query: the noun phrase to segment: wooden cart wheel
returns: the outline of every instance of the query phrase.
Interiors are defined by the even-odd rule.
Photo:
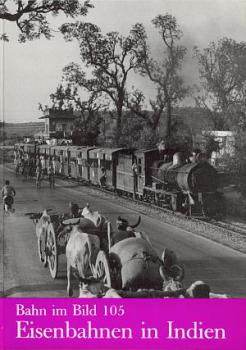
[[[47,267],[48,265],[47,257],[45,248],[46,248],[45,236],[43,235],[41,235],[39,239],[39,254],[40,260],[44,267]]]
[[[55,234],[53,224],[49,224],[47,231],[47,235],[46,252],[48,259],[48,264],[51,276],[54,280],[57,276],[58,270],[58,254],[57,243]]]
[[[47,257],[45,250],[46,244],[46,229],[42,228],[42,233],[37,235],[39,236],[38,240],[38,251],[39,259],[43,266],[46,267],[47,267],[48,264]]]
[[[94,277],[101,279],[106,286],[110,288],[111,288],[111,280],[109,264],[108,259],[104,251],[100,250],[97,256],[95,266],[95,275]]]

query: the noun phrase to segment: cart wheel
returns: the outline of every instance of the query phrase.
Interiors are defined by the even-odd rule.
[[[47,257],[45,250],[46,242],[45,243],[46,238],[45,229],[41,234],[38,239],[38,253],[40,261],[43,265],[45,267],[47,267],[48,264]]]
[[[95,266],[95,276],[96,278],[100,278],[107,287],[111,288],[111,280],[109,264],[108,259],[104,251],[100,250],[97,256]]]
[[[47,235],[46,252],[48,259],[48,263],[51,276],[54,280],[57,276],[58,270],[58,252],[56,238],[54,230],[53,224],[51,224],[48,226]]]

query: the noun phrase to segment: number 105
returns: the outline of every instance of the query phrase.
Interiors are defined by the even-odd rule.
[[[104,305],[104,316],[122,316],[125,314],[125,310],[123,306],[124,305],[115,306],[117,305]]]

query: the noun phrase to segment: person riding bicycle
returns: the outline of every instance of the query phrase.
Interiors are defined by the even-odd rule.
[[[2,199],[3,197],[4,209],[6,204],[11,210],[11,208],[14,202],[14,197],[16,194],[16,193],[15,189],[11,186],[10,185],[10,181],[8,180],[6,180],[4,185],[1,191]]]

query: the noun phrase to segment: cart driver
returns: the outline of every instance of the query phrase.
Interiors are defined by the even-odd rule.
[[[69,213],[64,214],[62,217],[62,219],[60,225],[59,225],[57,230],[58,234],[58,239],[61,245],[66,245],[70,236],[70,235],[72,228],[72,224],[68,224],[64,225],[63,221],[74,218],[78,218],[82,216],[81,215],[78,204],[70,202],[69,203]]]
[[[70,218],[77,218],[81,216],[81,215],[78,204],[70,202],[69,203],[69,214]]]

